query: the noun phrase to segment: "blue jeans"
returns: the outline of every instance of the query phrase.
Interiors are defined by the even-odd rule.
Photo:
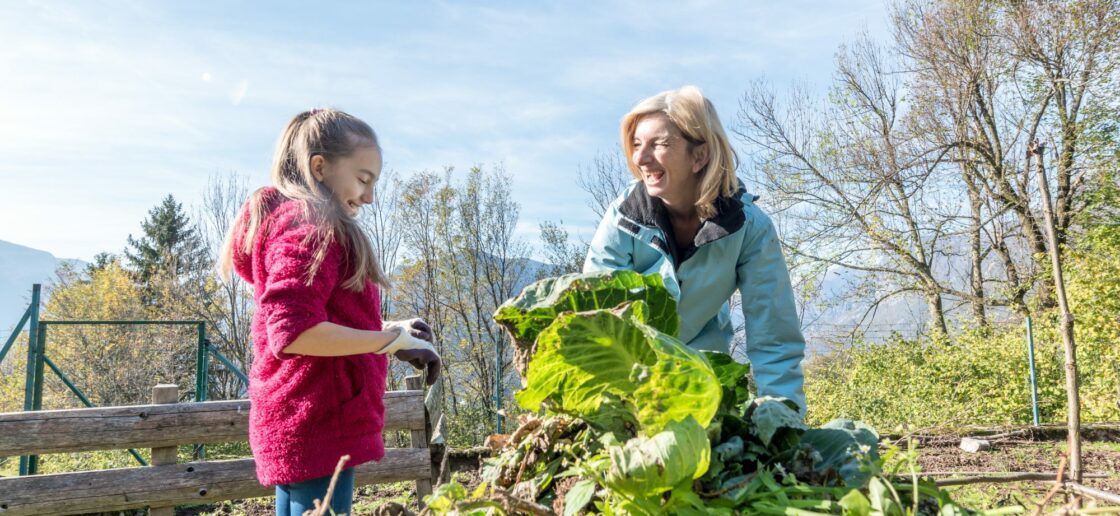
[[[322,501],[325,496],[331,480],[331,475],[296,483],[276,486],[275,494],[276,498],[276,516],[302,516],[305,511],[314,510],[314,499]],[[330,507],[335,515],[349,514],[351,510],[354,481],[353,468],[342,470],[339,476],[332,494]]]

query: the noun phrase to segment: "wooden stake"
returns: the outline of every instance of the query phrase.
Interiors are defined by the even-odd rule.
[[[1056,231],[1056,220],[1044,166],[1044,144],[1037,142],[1030,142],[1027,153],[1028,172],[1031,156],[1037,157],[1037,179],[1043,207],[1044,225],[1048,239],[1054,285],[1061,315],[1061,331],[1065,354],[1065,368],[1067,399],[1067,414],[1070,475],[1073,482],[1081,482],[1082,478],[1080,422],[1079,382],[1076,361],[1076,349],[1074,333],[1074,319],[1070,310],[1065,288],[1059,244]]]
[[[173,404],[178,402],[178,386],[175,384],[160,384],[153,387],[152,394],[152,404]],[[177,463],[177,446],[167,446],[165,447],[157,447],[151,448],[151,458],[150,465],[155,466],[169,465]],[[174,516],[174,506],[164,507],[151,507],[149,512],[150,516]]]

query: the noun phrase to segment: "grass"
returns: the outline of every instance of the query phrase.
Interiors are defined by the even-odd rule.
[[[399,483],[381,484],[373,485],[356,488],[352,510],[353,514],[366,514],[371,513],[377,508],[388,503],[396,503],[414,510],[419,506],[414,491],[415,483],[411,482],[397,482]]]
[[[957,503],[964,507],[979,508],[1002,507],[1020,505],[1031,510],[1045,495],[1050,486],[1045,484],[1037,484],[1037,488],[1025,484],[1011,488],[1006,484],[979,484],[945,488]],[[1062,504],[1051,504],[1051,509],[1055,509]]]
[[[1120,442],[1095,441],[1095,442],[1082,443],[1083,450],[1096,450],[1120,453]]]

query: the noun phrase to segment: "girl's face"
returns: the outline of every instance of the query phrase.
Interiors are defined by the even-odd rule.
[[[636,125],[633,136],[633,151],[631,157],[632,163],[641,171],[641,177],[650,195],[661,198],[667,205],[685,207],[693,205],[698,197],[699,173],[707,163],[706,145],[692,146],[672,121],[663,112],[644,116]]]
[[[374,202],[374,188],[382,169],[382,157],[375,146],[361,146],[348,156],[329,161],[321,156],[312,156],[311,165],[313,175],[328,187],[348,215],[355,218],[362,206]]]

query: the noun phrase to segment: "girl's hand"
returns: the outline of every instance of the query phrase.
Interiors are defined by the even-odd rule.
[[[397,325],[393,325],[388,331],[397,331],[398,337],[376,353],[381,354],[393,353],[399,360],[408,362],[417,369],[427,369],[426,381],[427,385],[433,385],[438,378],[441,366],[441,359],[430,342],[414,336],[416,334],[431,336],[430,329],[420,318],[405,322],[411,323],[408,328]]]
[[[399,328],[402,332],[406,331],[412,336],[423,341],[433,342],[434,338],[433,331],[426,321],[420,318],[414,318],[400,321],[389,321],[384,324],[385,331],[394,328]]]
[[[426,349],[404,349],[395,353],[396,358],[402,361],[410,363],[413,367],[419,370],[427,369],[426,380],[427,385],[433,385],[439,376],[441,367],[441,359],[434,351]]]

